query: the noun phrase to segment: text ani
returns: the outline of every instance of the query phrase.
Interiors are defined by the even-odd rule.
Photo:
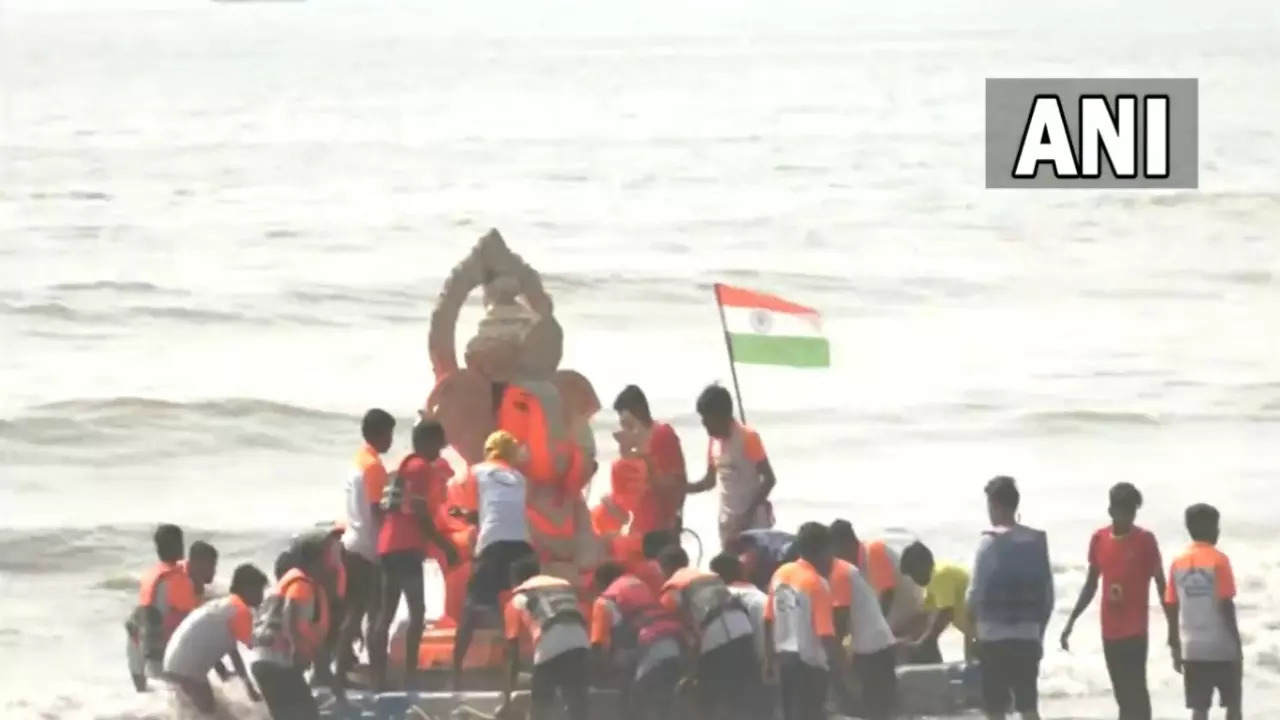
[[[1137,95],[1117,95],[1112,103],[1104,95],[1084,95],[1079,98],[1080,149],[1073,147],[1061,98],[1055,95],[1036,95],[1033,101],[1011,176],[1018,179],[1035,178],[1041,164],[1050,164],[1057,179],[1101,178],[1104,155],[1114,177],[1121,179],[1165,179],[1169,177],[1170,96],[1161,94],[1141,97],[1143,108],[1141,133],[1137,110],[1139,99]],[[1139,159],[1139,134],[1142,138],[1144,151]]]

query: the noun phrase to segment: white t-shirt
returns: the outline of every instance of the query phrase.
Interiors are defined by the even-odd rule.
[[[342,538],[343,546],[350,552],[355,553],[368,560],[377,562],[377,539],[378,527],[375,519],[372,515],[371,506],[382,498],[370,498],[367,490],[366,471],[357,466],[351,469],[344,484],[346,525]]]
[[[252,612],[237,596],[228,596],[204,604],[191,613],[179,624],[168,643],[163,662],[163,669],[166,674],[193,679],[204,679],[216,663],[236,648],[237,642],[249,644],[252,621]]]
[[[767,601],[767,594],[755,586],[748,583],[729,585],[729,591],[747,610],[755,640],[757,659],[763,659],[765,646],[764,621],[763,617]]]
[[[850,612],[850,628],[852,636],[852,649],[855,654],[866,655],[881,651],[895,643],[895,637],[883,613],[879,599],[871,585],[856,567],[849,566],[852,585]]]
[[[517,469],[493,465],[476,468],[475,475],[479,521],[479,528],[475,551],[477,555],[487,546],[500,541],[519,541],[528,542],[529,536],[527,513],[527,490],[525,477]]]

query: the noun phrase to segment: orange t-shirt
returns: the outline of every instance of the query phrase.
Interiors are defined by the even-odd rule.
[[[682,448],[677,434],[668,423],[655,423],[651,429],[648,446],[649,461],[653,476],[633,515],[631,532],[641,534],[655,530],[665,530],[674,529],[678,513],[683,505],[685,493],[683,488],[658,488],[653,485],[653,477],[659,477],[684,474],[686,470]]]
[[[889,554],[887,545],[881,540],[875,540],[859,544],[858,566],[862,568],[869,583],[878,595],[893,589],[897,586],[897,570],[892,559]]]

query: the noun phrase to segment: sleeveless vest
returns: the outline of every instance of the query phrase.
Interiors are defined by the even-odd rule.
[[[749,616],[745,608],[737,598],[730,593],[727,586],[720,577],[713,575],[706,575],[697,578],[679,591],[683,607],[688,611],[695,627],[699,630],[704,630],[723,615],[726,611],[734,609],[740,610]]]
[[[325,619],[323,591],[314,581],[297,568],[285,575],[276,587],[264,599],[255,616],[252,631],[253,644],[260,654],[282,662],[305,664],[311,658],[302,656],[303,652],[310,653],[315,649],[300,647],[294,635],[294,628],[289,625],[286,609],[287,592],[292,585],[299,582],[310,584],[315,597],[310,622],[313,626],[322,624]]]
[[[1033,536],[1022,533],[1018,536],[1013,535],[1017,530],[994,534],[992,551],[995,563],[982,594],[980,607],[975,608],[975,615],[982,621],[1009,624],[1044,623],[1044,609],[1048,600],[1046,582],[1047,546],[1045,534],[1041,531],[1027,529]]]
[[[577,595],[571,585],[537,585],[514,591],[527,597],[525,609],[539,636],[555,625],[570,622],[585,625],[585,621],[580,608]]]

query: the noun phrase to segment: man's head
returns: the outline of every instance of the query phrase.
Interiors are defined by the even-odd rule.
[[[814,567],[823,577],[829,574],[832,562],[830,531],[826,526],[815,522],[808,522],[800,526],[795,543],[796,549],[800,557]]]
[[[710,570],[720,576],[726,584],[730,584],[745,581],[745,575],[743,565],[738,556],[730,553],[722,553],[713,558],[710,563]]]
[[[664,550],[669,547],[678,545],[678,541],[675,534],[666,530],[655,530],[645,533],[642,539],[642,551],[646,560],[656,560],[662,552]]]
[[[1126,482],[1114,484],[1109,493],[1109,513],[1112,519],[1114,527],[1119,530],[1129,530],[1134,524],[1137,513],[1142,504],[1143,500],[1141,493],[1133,484]]]
[[[541,569],[539,561],[536,556],[528,556],[520,559],[512,564],[510,580],[513,588],[517,587],[527,581],[541,573]]]
[[[161,562],[173,564],[179,562],[184,558],[185,550],[183,531],[177,525],[165,523],[158,526],[153,535],[154,543],[158,558]]]
[[[231,594],[238,596],[251,608],[257,608],[262,601],[268,580],[265,574],[254,565],[246,563],[235,567],[230,587]]]
[[[921,587],[927,586],[932,578],[935,564],[933,554],[927,546],[917,540],[904,548],[900,558],[900,571]]]
[[[698,397],[696,404],[696,410],[700,417],[703,425],[710,437],[722,439],[729,437],[734,421],[734,411],[732,397],[727,389],[720,385],[714,384],[705,388]]]
[[[843,519],[834,520],[829,529],[832,552],[834,556],[856,565],[860,547],[860,542],[850,521]]]
[[[660,553],[657,561],[664,575],[669,578],[681,569],[688,567],[690,560],[685,550],[678,546],[669,546]]]
[[[412,443],[414,453],[428,460],[436,460],[447,443],[443,426],[438,421],[431,419],[422,419],[414,427],[412,433]]]
[[[386,453],[390,448],[393,442],[395,426],[395,420],[387,411],[377,408],[367,410],[362,421],[362,435],[366,443],[380,454]]]
[[[1220,532],[1220,513],[1214,506],[1203,503],[1197,503],[1188,507],[1185,512],[1185,523],[1188,532],[1193,541],[1211,544],[1217,544]]]
[[[613,408],[618,415],[620,427],[626,432],[632,432],[648,427],[653,421],[647,398],[641,389],[635,385],[628,385],[622,390],[614,401]]]
[[[995,526],[1015,524],[1020,500],[1020,494],[1015,481],[1012,477],[1004,476],[998,476],[988,482],[985,488],[990,522]]]
[[[609,561],[603,563],[596,568],[593,577],[593,584],[597,593],[602,593],[608,589],[612,584],[625,574],[625,569],[618,563]]]
[[[488,435],[484,444],[484,457],[486,461],[497,461],[511,465],[518,465],[521,458],[521,446],[518,440],[507,431],[499,430]]]
[[[278,555],[274,564],[273,572],[277,581],[281,580],[288,572],[298,567],[298,561],[297,554],[292,547],[283,551]]]
[[[296,567],[313,580],[319,580],[325,578],[327,570],[326,563],[328,550],[327,545],[327,539],[314,536],[306,536],[295,542],[294,546]]]
[[[193,583],[198,587],[206,586],[211,583],[216,574],[218,552],[210,543],[200,540],[191,543],[188,553],[187,573]]]

